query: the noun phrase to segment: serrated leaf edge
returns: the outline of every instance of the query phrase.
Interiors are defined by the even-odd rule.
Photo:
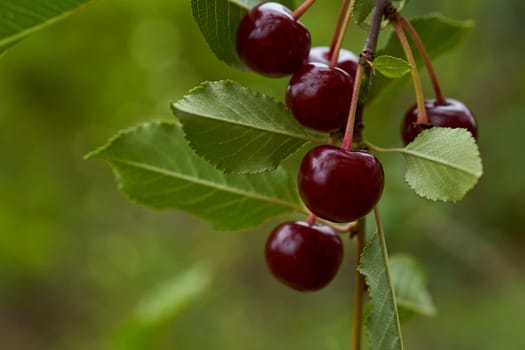
[[[107,161],[115,177],[118,189],[129,201],[137,205],[144,206],[159,211],[165,209],[158,207],[152,206],[131,195],[131,194],[124,190],[124,187],[121,175],[116,166],[103,155],[103,152],[110,148],[120,138],[128,134],[150,126],[175,125],[173,126],[179,125],[178,123],[166,121],[155,121],[151,122],[146,122],[120,130],[115,134],[109,138],[109,140],[103,145],[88,153],[84,156],[84,160],[102,159]]]
[[[436,128],[428,129],[422,132],[410,143],[402,149],[396,149],[398,153],[402,153],[405,158],[408,153],[408,155],[432,161],[438,164],[447,166],[472,176],[475,180],[470,187],[466,188],[458,197],[453,197],[449,196],[445,199],[437,196],[432,196],[422,192],[413,186],[413,185],[408,179],[408,171],[405,173],[404,180],[415,193],[422,197],[434,201],[450,202],[454,203],[464,198],[467,192],[474,188],[483,174],[482,162],[479,147],[476,147],[474,156],[478,158],[480,163],[480,168],[479,172],[472,172],[460,167],[454,166],[446,162],[438,162],[434,157],[421,157],[418,153],[417,155],[413,152],[407,151],[407,148],[415,141],[423,135],[430,132],[432,130],[438,129],[438,127],[434,127]],[[476,141],[468,130],[464,128],[443,128],[441,129],[464,130],[468,133],[472,142],[477,145]]]
[[[226,168],[222,166],[217,162],[207,157],[206,154],[201,153],[195,146],[194,142],[191,141],[188,137],[183,124],[182,125],[182,129],[185,141],[189,146],[196,154],[218,170],[226,174],[239,175],[255,175],[264,173],[274,171],[279,167],[280,163],[273,166],[262,167],[256,170],[239,170],[231,171]],[[307,141],[302,144],[293,152],[284,157],[281,161],[281,163],[297,152]]]
[[[180,125],[180,123],[171,121],[163,120],[156,120],[158,121],[143,122],[133,126],[124,129],[118,130],[116,134],[112,135],[105,144],[88,153],[84,156],[84,160],[91,160],[99,158],[103,158],[100,154],[104,151],[109,148],[121,137],[138,130],[152,126],[164,126],[162,125],[171,126],[175,126]]]
[[[175,175],[171,172],[155,167],[141,165],[134,162],[113,158],[108,159],[102,154],[108,149],[120,138],[128,134],[150,126],[176,126],[180,124],[176,123],[163,121],[155,121],[140,124],[120,131],[109,139],[109,141],[104,145],[87,154],[83,159],[90,160],[99,158],[106,160],[109,164],[113,171],[117,180],[118,187],[125,195],[129,200],[137,204],[144,205],[150,208],[161,210],[166,208],[155,207],[140,200],[134,197],[125,191],[122,183],[120,173],[116,171],[116,167],[111,163],[111,161],[139,168],[148,171],[154,171],[165,176],[179,178],[191,182],[219,189],[228,192],[244,196],[248,198],[257,199],[270,203],[274,203],[283,207],[289,208],[297,212],[306,213],[305,209],[299,206],[294,205],[290,202],[275,199],[243,191],[232,190],[231,188],[223,186],[218,186],[207,181],[196,181],[192,178],[188,179],[186,176]],[[185,211],[184,209],[176,209],[178,210]]]
[[[395,313],[397,326],[400,331],[401,327],[399,316],[398,303],[391,277],[389,262],[389,257],[386,250],[386,243],[383,233],[382,235],[377,229],[372,235],[367,243],[365,247],[360,255],[360,262],[363,257],[365,253],[367,248],[372,244],[374,239],[379,239],[379,243],[381,247],[381,253],[385,262],[385,272],[389,286],[393,296],[394,306],[395,304],[396,309]],[[361,262],[358,267],[358,271],[364,276],[366,285],[370,287],[369,280],[369,276],[362,271]],[[400,349],[404,350],[403,340],[401,332],[399,333],[400,343]],[[373,308],[372,307],[372,312],[368,315],[367,320],[373,312]],[[370,299],[372,298],[369,292]]]
[[[193,88],[179,100],[170,103],[171,108],[176,118],[179,109],[184,113],[193,114],[181,108],[177,108],[178,103],[188,98],[193,94],[211,85],[221,83],[238,85],[242,87],[255,97],[264,99],[279,105],[280,108],[286,109],[286,106],[282,103],[274,98],[261,93],[241,85],[232,80],[226,79],[227,80],[211,81],[206,81]],[[213,160],[208,158],[205,154],[199,152],[194,143],[187,135],[185,126],[177,119],[182,126],[184,137],[187,143],[195,153],[219,170],[227,174],[260,174],[278,169],[279,163],[274,166],[265,167],[255,170],[248,170],[230,171]],[[207,118],[212,120],[262,131],[267,132],[273,132],[278,134],[295,138],[305,141],[295,151],[289,154],[280,161],[284,161],[294,154],[307,142],[311,142],[319,144],[325,143],[329,140],[323,140],[310,137],[310,133],[308,129],[305,129],[305,135],[300,135],[303,137],[298,137],[299,135],[274,131],[273,129],[271,130],[254,127],[250,125],[239,123],[234,123],[227,120],[210,117],[207,115],[202,118]]]
[[[374,6],[371,7],[369,12],[364,18],[360,20],[357,16],[356,11],[355,9],[357,5],[357,1],[355,1],[353,2],[352,11],[351,17],[353,21],[353,22],[359,25],[363,23],[370,15],[374,8]],[[361,7],[363,7],[362,5]]]
[[[206,81],[193,88],[185,95],[180,99],[170,104],[173,112],[176,117],[178,109],[184,113],[193,114],[182,108],[178,108],[177,104],[188,99],[193,94],[209,86],[220,83],[224,83],[230,85],[234,85],[243,88],[254,97],[266,100],[276,104],[280,108],[291,116],[291,114],[285,105],[281,102],[272,97],[263,94],[259,92],[243,86],[237,82],[227,79],[223,80],[215,81]],[[209,115],[204,116],[209,119],[235,125],[278,134],[280,135],[292,137],[318,144],[327,143],[328,139],[324,140],[320,138],[316,138],[313,134],[315,134],[304,127],[304,134],[287,133],[279,129],[264,129],[243,123],[234,123],[230,121],[213,117]]]

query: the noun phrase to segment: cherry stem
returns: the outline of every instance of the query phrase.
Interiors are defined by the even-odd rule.
[[[311,226],[315,224],[317,218],[315,214],[311,213],[310,213],[307,218],[306,221],[307,224]]]
[[[376,0],[374,9],[371,17],[368,35],[363,49],[360,55],[359,63],[354,81],[354,85],[351,104],[346,129],[341,148],[345,150],[351,149],[357,109],[359,102],[360,87],[365,74],[370,75],[371,62],[373,62],[384,12],[386,5],[391,2],[388,0]],[[356,285],[356,290],[354,300],[353,327],[353,338],[352,342],[354,350],[361,350],[362,319],[365,285],[364,279],[357,268]],[[356,249],[357,247],[356,262],[358,268],[360,262],[361,254],[364,248],[365,240],[365,224],[364,217],[358,221],[356,229],[351,231],[350,236],[355,233],[357,237]],[[359,136],[361,140],[361,135],[362,125],[357,129]],[[360,114],[358,123],[362,123]]]
[[[357,67],[354,83],[351,103],[349,111],[347,123],[343,140],[341,146],[342,150],[351,150],[354,129],[355,119],[358,103],[361,85],[365,69],[364,65],[359,64],[358,69]]]
[[[336,66],[338,60],[339,54],[347,27],[348,27],[351,17],[352,10],[355,2],[355,0],[350,0],[350,4],[346,7],[346,11],[343,20],[335,34],[335,40],[331,47],[330,64],[328,64],[332,67]]]
[[[338,233],[343,234],[350,233],[350,234],[352,238],[355,232],[356,232],[356,228],[358,223],[357,221],[351,222],[347,224],[343,225],[336,225],[331,222],[318,218],[317,219],[318,221],[327,226],[328,226]]]
[[[365,146],[375,151],[385,153],[400,153],[402,154],[406,152],[407,151],[403,148],[384,148],[373,144],[367,141],[364,142]]]
[[[416,63],[409,43],[397,16],[394,16],[390,21],[392,24],[400,42],[402,46],[406,57],[411,68],[412,78],[416,96],[416,100],[417,104],[418,114],[416,122],[418,124],[428,124],[428,119],[425,107],[424,95]]]
[[[359,101],[359,97],[361,85],[364,75],[369,73],[370,64],[373,60],[375,54],[384,11],[388,0],[376,0],[375,7],[371,16],[369,32],[363,49],[360,55],[359,64],[354,81],[351,105],[349,110],[348,119],[345,132],[341,146],[342,149],[347,150],[351,150],[357,108]]]
[[[343,0],[341,8],[339,13],[337,22],[336,26],[332,40],[328,53],[328,57],[330,57],[331,58],[334,53],[334,49],[340,32],[342,27],[342,24],[345,14],[347,8],[350,0]]]
[[[297,20],[313,5],[316,0],[306,0],[298,7],[293,11],[292,15],[295,20]]]
[[[446,101],[443,95],[438,81],[437,76],[430,59],[428,52],[425,47],[419,35],[415,29],[407,18],[400,14],[398,16],[400,22],[403,27],[408,33],[411,38],[414,42],[423,60],[431,80],[433,88],[435,93],[436,99],[437,104],[441,105],[445,105]]]
[[[365,246],[365,219],[363,218],[358,221],[356,229],[357,233],[356,246],[356,279],[354,300],[353,321],[353,332],[352,342],[354,350],[361,350],[362,319],[363,309],[363,302],[365,290],[365,280],[363,275],[359,271],[360,258]]]

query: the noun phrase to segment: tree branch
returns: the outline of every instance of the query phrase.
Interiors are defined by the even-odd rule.
[[[365,75],[370,76],[371,65],[375,56],[383,16],[388,0],[377,0],[371,18],[370,26],[367,38],[363,49],[360,55],[359,66],[357,70],[355,79],[351,105],[350,107],[346,129],[341,146],[342,149],[351,149],[353,137],[354,137],[354,124],[356,120],[356,113],[359,101],[360,88]],[[355,129],[358,134],[356,139],[362,139],[360,134],[362,130],[362,121],[359,120],[360,125]]]

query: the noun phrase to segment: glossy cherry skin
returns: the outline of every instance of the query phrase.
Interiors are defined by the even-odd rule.
[[[299,291],[316,291],[326,286],[335,276],[341,264],[343,255],[343,242],[333,229],[324,225],[310,225],[304,222],[285,222],[274,229],[267,240],[265,251],[266,262],[273,275],[282,282],[292,288]]]
[[[338,60],[336,67],[340,68],[346,72],[354,79],[359,62],[359,57],[350,51],[345,49],[341,49],[339,53]],[[329,55],[330,47],[315,47],[311,49],[308,57],[306,63],[320,63],[329,64],[331,59]]]
[[[347,151],[331,145],[323,145],[314,148],[307,153],[303,159],[298,174],[298,184],[299,192],[305,204],[309,210],[319,217],[336,222],[350,222],[360,218],[370,212],[380,199],[384,185],[384,172],[381,164],[375,156],[365,151]]]
[[[301,67],[309,53],[311,42],[310,34],[306,27],[294,18],[291,11],[283,5],[277,3],[267,2],[254,7],[244,16],[238,28],[237,35],[237,51],[242,61],[251,69],[263,75],[270,77],[279,77],[291,74]]]
[[[401,134],[403,142],[406,145],[414,140],[418,134],[425,130],[434,126],[440,127],[459,128],[464,128],[470,131],[474,138],[477,140],[478,132],[476,119],[472,113],[462,102],[452,99],[447,98],[444,104],[437,103],[436,100],[429,100],[425,101],[425,107],[430,125],[422,125],[416,123],[418,111],[416,105],[409,109],[405,116],[401,126]]]
[[[321,131],[331,132],[339,130],[345,127],[352,96],[353,80],[351,76],[341,69],[320,63],[308,63],[301,68],[293,75],[289,84],[286,96],[286,102],[289,108],[299,123],[306,127]]]

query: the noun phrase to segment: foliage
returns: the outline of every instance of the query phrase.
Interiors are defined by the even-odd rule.
[[[206,290],[210,287],[212,275],[208,267],[202,265],[198,265],[183,273],[163,282],[148,294],[146,294],[138,304],[129,319],[119,330],[116,334],[114,340],[114,349],[132,350],[150,349],[156,346],[166,331],[167,326],[182,313],[182,311],[198,300]]]
[[[418,33],[428,52],[430,58],[435,59],[447,52],[458,46],[473,27],[473,22],[469,20],[464,21],[449,19],[441,14],[435,13],[416,18],[409,20]],[[368,100],[371,101],[386,93],[386,91],[395,91],[404,82],[390,79],[387,77],[379,76],[375,78],[368,95]],[[396,57],[403,57],[403,50],[393,31],[384,45],[377,53],[378,56],[386,55]],[[422,61],[420,57],[416,55],[416,61],[418,68],[422,65]],[[411,43],[414,51],[415,46]]]
[[[191,147],[201,156],[220,169],[228,173],[256,173],[275,169],[283,160],[309,141],[320,143],[329,141],[325,135],[308,131],[297,123],[283,104],[272,99],[252,91],[232,81],[206,82],[194,89],[186,96],[173,104],[174,113],[181,122],[187,139]]]
[[[377,232],[369,240],[361,257],[360,262],[359,271],[365,276],[366,282],[370,289],[369,293],[371,298],[371,311],[366,321],[367,325],[367,329],[372,349],[383,350],[398,350],[403,349],[403,345],[400,322],[396,303],[397,303],[388,261],[388,254],[384,234],[380,227]]]
[[[462,199],[468,190],[473,188],[482,174],[482,166],[478,148],[476,142],[470,133],[464,129],[433,128],[423,132],[410,144],[401,151],[407,162],[407,170],[405,178],[409,185],[421,196],[432,200],[455,201]]]
[[[217,229],[240,229],[258,225],[268,218],[291,210],[302,211],[292,178],[278,164],[308,141],[313,141],[311,134],[294,121],[283,105],[263,95],[251,91],[231,81],[203,83],[181,100],[173,104],[173,109],[181,124],[189,144],[203,160],[189,150],[182,133],[176,126],[165,124],[148,124],[120,134],[103,147],[90,154],[88,158],[100,157],[108,160],[114,169],[120,186],[130,199],[155,208],[177,208],[188,211],[210,221]],[[435,129],[423,133],[402,151],[407,159],[407,181],[417,194],[431,199],[458,200],[476,183],[481,174],[481,164],[476,144],[472,138],[457,137],[462,131],[442,131]],[[384,234],[378,222],[378,235],[371,239],[362,256],[359,271],[365,275],[370,290],[372,309],[366,323],[373,349],[402,349],[403,345],[394,288],[389,270],[388,256]],[[235,29],[246,10],[234,2],[225,1],[192,0],[193,15],[216,57],[241,69],[235,49]],[[467,26],[433,17],[417,21],[424,41],[434,40],[432,55],[437,55],[454,46]],[[373,68],[388,78],[400,78],[414,68],[399,57],[399,48],[390,37]],[[365,3],[358,2],[357,21],[361,22],[372,8]],[[371,79],[376,94],[387,86],[388,81]],[[445,38],[435,32],[445,28],[454,32]],[[264,171],[269,173],[255,175],[228,175],[227,173],[259,173]],[[472,168],[462,168],[459,163],[471,164]],[[458,176],[457,170],[472,177]],[[437,170],[444,175],[436,181]],[[397,285],[402,292],[406,292],[404,286]]]
[[[8,48],[26,36],[30,34],[69,16],[95,0],[58,0],[51,2],[43,0],[5,0],[0,3],[0,14],[3,14],[0,18],[0,55]]]
[[[192,13],[202,33],[211,49],[219,59],[234,67],[241,69],[245,68],[243,63],[239,59],[236,53],[235,45],[237,28],[241,20],[251,7],[260,2],[256,0],[192,0]],[[287,4],[292,7],[292,0]]]
[[[295,188],[291,184],[290,176],[282,169],[266,174],[246,176],[238,175],[227,175],[217,170],[203,159],[196,156],[186,144],[180,127],[166,123],[148,123],[121,133],[110,141],[107,145],[88,155],[87,158],[101,158],[109,161],[115,172],[120,187],[133,201],[159,209],[176,208],[190,212],[211,222],[215,228],[223,230],[236,230],[245,229],[261,223],[271,217],[291,211],[302,211]]]
[[[469,131],[459,128],[455,129],[435,127],[424,131],[416,137],[414,141],[402,149],[384,149],[371,145],[371,147],[383,152],[400,153],[406,158],[406,169],[405,180],[418,195],[428,199],[454,202],[462,199],[469,190],[473,188],[483,173],[481,160],[477,143]]]
[[[387,55],[383,55],[376,58],[372,64],[372,67],[377,71],[383,75],[388,78],[395,79],[400,78],[407,74],[411,71],[410,65],[404,60],[397,57]]]
[[[421,265],[411,256],[404,254],[398,254],[390,257],[389,261],[390,273],[392,278],[392,282],[395,292],[397,305],[399,309],[401,320],[409,318],[415,314],[419,314],[433,317],[436,313],[436,309],[431,296],[427,289],[426,275]]]
[[[358,24],[363,22],[369,15],[370,13],[373,9],[375,5],[375,1],[373,0],[355,0],[354,3],[352,14],[352,18],[354,22]]]
[[[75,348],[100,348],[96,342],[141,294],[144,287],[170,276],[170,261],[180,268],[189,261],[201,260],[210,252],[216,262],[224,261],[223,255],[211,253],[224,250],[236,263],[220,275],[235,277],[225,281],[212,309],[194,306],[186,319],[171,330],[179,339],[171,342],[186,348],[210,348],[201,337],[186,335],[191,328],[208,331],[209,338],[226,348],[247,347],[255,337],[276,349],[307,348],[318,341],[328,348],[344,348],[348,338],[345,320],[336,316],[348,296],[338,291],[343,279],[324,295],[301,298],[283,296],[261,299],[267,292],[266,282],[253,282],[251,270],[260,263],[258,233],[241,236],[216,235],[184,215],[151,213],[121,201],[95,163],[82,164],[75,159],[106,137],[107,131],[154,116],[169,117],[164,99],[178,98],[201,79],[223,79],[226,72],[246,86],[264,84],[252,77],[226,71],[221,63],[214,63],[186,17],[190,11],[186,4],[169,1],[137,4],[119,0],[106,2],[36,36],[1,60],[0,157],[1,199],[0,225],[2,280],[2,322],[17,324],[17,332],[1,335],[5,342],[23,338],[27,348],[56,348],[66,345]],[[474,35],[467,46],[441,62],[448,93],[463,93],[469,101],[478,101],[483,130],[495,131],[482,140],[487,178],[464,204],[454,206],[454,215],[449,215],[445,207],[435,206],[424,220],[441,221],[446,226],[462,223],[453,233],[463,236],[475,228],[475,236],[487,238],[500,248],[511,237],[519,237],[522,195],[521,182],[515,179],[523,165],[506,163],[522,145],[519,131],[523,129],[522,107],[518,102],[524,88],[509,70],[519,64],[521,27],[513,17],[514,4],[508,1],[496,4],[471,3],[459,10],[454,2],[446,1],[439,5],[456,17],[475,16],[488,29]],[[430,343],[443,347],[486,349],[523,346],[517,325],[523,314],[518,304],[523,291],[518,285],[512,290],[506,268],[490,274],[471,266],[486,266],[486,255],[473,253],[474,245],[447,263],[443,258],[455,253],[444,244],[428,249],[430,233],[414,223],[428,205],[406,194],[392,175],[387,181],[388,190],[401,196],[383,203],[386,225],[395,249],[417,252],[431,272],[434,292],[439,296],[440,319],[411,324],[404,335],[411,348],[423,348]],[[171,22],[181,36],[174,67],[166,71],[152,73],[136,63],[133,35],[144,20],[159,19]],[[400,111],[398,106],[376,104],[371,110],[370,126],[379,118],[385,127]],[[248,319],[243,312],[248,309],[259,315],[280,313],[282,320],[269,325],[262,319]],[[493,50],[500,48],[509,62],[492,75]],[[513,94],[489,94],[483,86],[506,86]],[[53,325],[55,337],[42,337],[46,324]],[[234,341],[225,339],[228,332],[249,334]],[[274,344],[273,335],[281,328],[288,330]],[[386,142],[382,135],[372,132],[374,142]],[[261,88],[276,95],[273,82]],[[515,245],[506,245],[505,251],[516,256]],[[392,92],[398,82],[391,82],[383,97]],[[285,314],[286,307],[296,310],[293,317]],[[308,321],[313,313],[320,318],[319,322]],[[391,259],[392,281],[396,277]],[[481,14],[499,14],[488,19]],[[28,308],[32,309],[31,317],[25,317]],[[406,10],[416,12],[418,4]],[[229,304],[232,294],[239,298]],[[504,329],[493,324],[509,324]],[[78,305],[84,310],[79,318]],[[337,339],[325,339],[333,333]],[[491,255],[491,265],[498,266]],[[492,113],[497,119],[484,117]],[[69,310],[64,316],[58,310]]]

